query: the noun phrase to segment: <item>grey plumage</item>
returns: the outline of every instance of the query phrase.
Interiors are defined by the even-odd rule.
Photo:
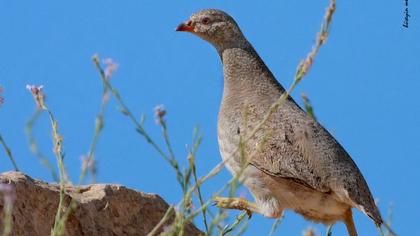
[[[325,128],[309,116],[296,104],[292,98],[288,97],[284,104],[278,109],[255,135],[244,145],[249,164],[244,171],[244,183],[250,190],[256,200],[258,212],[268,217],[279,217],[284,209],[291,208],[310,220],[329,224],[341,219],[345,222],[351,235],[356,235],[351,215],[351,208],[354,207],[362,211],[375,221],[377,225],[382,225],[382,219],[373,199],[367,184],[358,168],[346,151]],[[240,170],[242,158],[237,151],[240,137],[246,136],[263,118],[271,106],[285,91],[244,36],[233,18],[219,10],[209,9],[193,14],[189,21],[179,26],[177,30],[190,32],[209,42],[215,47],[223,63],[224,81],[223,97],[218,119],[218,137],[221,154],[229,170],[234,173]]]

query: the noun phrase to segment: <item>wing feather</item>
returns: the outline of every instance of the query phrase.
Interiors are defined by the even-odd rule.
[[[342,201],[347,202],[365,213],[377,222],[382,222],[380,214],[375,204],[367,184],[360,171],[354,162],[346,151],[324,127],[310,117],[306,115],[294,101],[290,99],[284,105],[265,126],[270,128],[262,146],[256,154],[251,156],[250,163],[268,174],[278,177],[292,179],[299,183],[322,192],[326,192],[333,191]]]

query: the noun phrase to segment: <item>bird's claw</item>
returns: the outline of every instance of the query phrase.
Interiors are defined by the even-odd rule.
[[[248,219],[251,219],[253,213],[251,213],[253,212],[248,209],[243,210],[245,211],[248,217]]]
[[[213,199],[213,201],[212,205],[215,206],[219,207],[220,208],[229,208],[227,207],[226,198],[222,198],[222,197],[215,196]]]

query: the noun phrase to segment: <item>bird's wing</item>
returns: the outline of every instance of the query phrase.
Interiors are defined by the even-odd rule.
[[[365,213],[377,222],[382,222],[379,212],[375,204],[367,184],[358,168],[351,158],[341,145],[337,142],[331,134],[316,121],[311,118],[296,105],[294,101],[290,99],[284,105],[268,122],[267,126],[272,128],[266,131],[267,135],[255,155],[251,154],[250,163],[268,174],[273,176],[291,179],[301,184],[312,188],[322,192],[328,192],[332,191],[343,201],[347,202]],[[282,122],[278,122],[280,118]]]
[[[291,118],[289,114],[286,114],[280,118],[282,121],[276,124],[269,124],[272,120],[268,120],[267,127],[271,127],[271,130],[267,130],[259,151],[250,155],[250,163],[260,169],[269,174],[277,177],[288,178],[292,179],[304,185],[323,192],[327,192],[331,190],[331,186],[322,178],[327,178],[325,171],[322,172],[320,168],[324,168],[327,156],[331,151],[324,152],[320,159],[317,152],[322,151],[316,144],[320,143],[315,136],[315,122],[308,119],[302,120],[302,117]],[[322,145],[326,145],[324,142]]]

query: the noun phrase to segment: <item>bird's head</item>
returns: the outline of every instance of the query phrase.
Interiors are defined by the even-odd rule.
[[[181,31],[188,32],[192,33],[209,42],[215,46],[219,50],[221,50],[230,47],[238,47],[247,42],[243,35],[239,27],[235,21],[231,16],[224,12],[220,10],[210,9],[205,9],[207,10],[202,10],[191,15],[191,17],[186,21],[180,24],[176,29],[176,31]]]

